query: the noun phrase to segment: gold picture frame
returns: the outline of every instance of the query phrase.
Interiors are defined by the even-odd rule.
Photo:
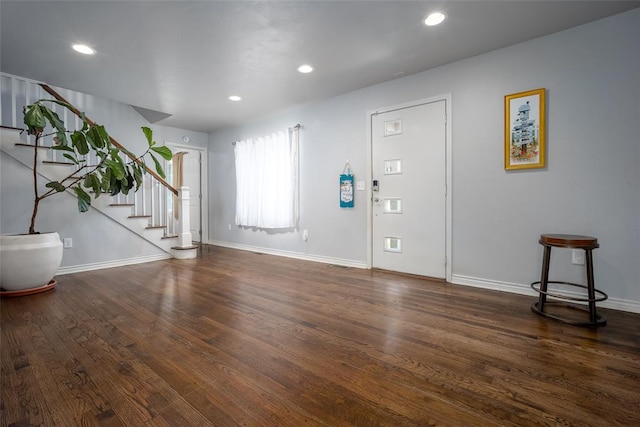
[[[545,88],[541,88],[504,96],[504,123],[505,139],[504,154],[505,170],[544,168],[546,163],[546,141]]]

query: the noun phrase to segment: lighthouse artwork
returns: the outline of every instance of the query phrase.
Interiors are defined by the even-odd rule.
[[[505,96],[505,169],[539,168],[544,166],[544,88]]]
[[[512,145],[512,156],[522,160],[528,160],[537,155],[537,131],[536,120],[530,118],[530,101],[527,101],[518,108],[517,118],[513,122],[511,137]]]

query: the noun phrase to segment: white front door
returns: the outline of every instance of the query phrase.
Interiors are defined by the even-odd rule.
[[[197,150],[186,150],[183,159],[183,185],[189,187],[190,203],[189,201],[190,211],[190,230],[192,234],[192,240],[200,243],[202,238],[201,233],[201,184],[201,152]]]
[[[372,177],[377,186],[372,192],[372,266],[376,268],[445,279],[446,271],[446,105],[444,100],[421,104],[371,115]]]

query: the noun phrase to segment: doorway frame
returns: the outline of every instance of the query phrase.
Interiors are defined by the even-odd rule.
[[[201,198],[200,203],[201,211],[200,226],[202,234],[200,237],[200,244],[206,243],[208,240],[208,173],[208,148],[199,146],[176,143],[169,141],[164,141],[165,145],[173,151],[171,152],[186,150],[195,150],[201,153],[200,173],[201,187]]]
[[[445,101],[445,187],[444,191],[445,203],[445,280],[450,283],[452,279],[452,167],[452,99],[451,92],[435,96],[379,108],[367,111],[366,116],[367,163],[367,175],[368,179],[367,192],[367,268],[371,270],[373,259],[373,208],[372,204],[373,194],[371,184],[373,179],[372,156],[373,137],[372,132],[372,123],[374,115],[441,101]]]

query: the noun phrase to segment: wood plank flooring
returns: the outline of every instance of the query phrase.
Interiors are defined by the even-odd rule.
[[[212,426],[414,426],[640,425],[640,315],[607,310],[608,326],[595,330],[574,327],[537,316],[528,309],[533,298],[484,290],[382,272],[339,267],[204,245],[200,258],[183,261],[173,260],[59,276],[56,291],[1,301],[1,421],[3,426]]]

